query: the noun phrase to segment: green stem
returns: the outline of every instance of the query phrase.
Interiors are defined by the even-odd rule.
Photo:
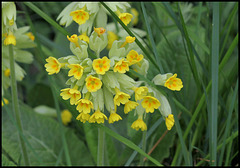
[[[142,149],[145,153],[146,149],[146,139],[147,131],[143,131],[142,136]],[[139,166],[144,166],[144,156],[142,155],[141,154]]]
[[[98,153],[97,162],[97,166],[103,166],[104,164],[104,149],[105,137],[104,130],[100,128],[98,128]]]
[[[18,101],[17,86],[15,72],[15,65],[13,50],[13,45],[9,45],[9,50],[10,66],[11,84],[12,97],[13,105],[13,110],[14,108],[16,122],[21,132],[23,132],[22,123],[21,124],[20,113]],[[20,144],[23,156],[24,164],[27,166],[29,166],[29,160],[26,147],[23,139],[20,135],[20,132],[19,135]]]

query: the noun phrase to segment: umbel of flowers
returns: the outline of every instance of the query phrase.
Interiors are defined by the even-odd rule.
[[[15,2],[2,2],[2,95],[5,95],[4,94],[10,86],[10,71],[9,50],[9,45],[13,45],[13,50],[15,62],[15,70],[16,80],[21,82],[24,77],[25,73],[25,72],[17,62],[22,63],[30,64],[33,60],[33,55],[29,52],[23,49],[35,47],[34,38],[34,37],[31,32],[28,32],[29,28],[28,26],[17,28],[17,26],[15,22],[16,20],[16,7],[14,3]],[[4,98],[5,105],[6,103],[7,105],[8,101],[8,100]],[[3,101],[1,105],[4,105]]]
[[[61,69],[66,69],[70,78],[65,82],[68,87],[61,89],[60,95],[65,100],[70,100],[70,104],[75,106],[79,113],[76,119],[84,123],[86,122],[93,123],[104,123],[107,119],[110,124],[123,119],[117,112],[117,108],[122,105],[124,106],[124,113],[127,114],[135,109],[135,113],[138,117],[138,119],[132,123],[131,127],[137,130],[141,129],[143,131],[147,129],[144,118],[147,113],[152,113],[157,109],[166,104],[166,100],[164,97],[156,98],[157,93],[154,89],[150,89],[146,86],[141,86],[141,82],[135,81],[125,73],[133,66],[137,64],[140,69],[148,66],[143,65],[149,62],[144,57],[144,56],[133,49],[133,43],[135,43],[135,37],[128,36],[123,40],[115,40],[112,45],[112,47],[107,55],[100,57],[100,52],[108,45],[107,33],[104,28],[94,28],[94,29],[89,38],[81,38],[75,34],[67,38],[70,42],[70,48],[73,54],[68,56],[59,58],[57,59],[51,56],[46,59],[47,63],[45,64],[46,70],[50,75],[59,73]],[[176,78],[176,74],[166,79],[164,78],[166,86],[172,90],[176,89],[177,90],[182,87],[182,83],[180,79]],[[174,118],[170,111],[165,112],[166,107],[159,110],[163,112],[168,130],[170,130],[174,124]],[[88,47],[95,52],[97,58],[92,60],[88,56]],[[158,81],[163,79],[162,75],[159,80],[159,74],[154,80],[157,85]],[[105,107],[110,114],[107,114],[104,110]]]

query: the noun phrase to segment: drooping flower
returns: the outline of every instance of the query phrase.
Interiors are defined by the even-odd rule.
[[[117,121],[122,120],[121,116],[116,113],[117,112],[112,112],[111,114],[110,112],[109,121],[108,120],[109,124],[113,123]]]
[[[174,122],[174,118],[173,114],[169,114],[171,115],[167,115],[169,116],[165,118],[165,123],[167,127],[168,131],[169,129],[170,131],[173,126],[175,121]]]
[[[95,77],[94,77],[91,75],[90,75],[85,79],[86,83],[86,86],[89,92],[95,92],[101,88],[102,84],[101,80],[99,78]]]
[[[132,14],[128,13],[121,13],[119,16],[120,20],[126,25],[127,25],[131,22],[132,16],[133,18]]]
[[[76,118],[78,120],[79,120],[84,123],[89,120],[90,116],[90,114],[86,113],[86,114],[81,112]]]
[[[68,76],[75,76],[73,77],[79,80],[80,78],[81,80],[81,76],[82,78],[84,68],[79,64],[71,64],[67,66],[70,68],[70,69],[68,73]]]
[[[125,72],[130,70],[129,69],[128,61],[125,61],[124,58],[122,59],[115,64],[113,71],[116,72],[123,73],[127,73]]]
[[[78,36],[75,34],[73,34],[70,38],[67,34],[67,38],[68,40],[76,45],[76,47],[80,47],[78,43]]]
[[[97,73],[98,74],[104,75],[106,71],[107,72],[108,71],[110,67],[110,63],[111,61],[105,56],[102,58],[101,58],[93,60],[93,65],[92,63],[93,68]]]
[[[80,25],[85,23],[89,18],[89,16],[88,12],[87,12],[83,10],[77,10],[72,12],[71,11],[70,15],[74,21]]]
[[[76,105],[76,104],[81,97],[81,95],[80,91],[75,88],[64,88],[66,89],[61,89],[62,94],[61,92],[60,97],[61,95],[63,99],[66,100],[70,99],[70,104],[72,105]]]
[[[143,120],[141,119],[143,118],[138,118],[137,120],[132,123],[131,128],[132,128],[138,131],[140,128],[142,132],[143,131],[147,130],[147,126]]]
[[[102,28],[104,27],[96,28],[94,26],[94,30],[98,35],[99,37],[103,34],[105,33],[106,29]]]
[[[10,75],[10,69],[8,68],[4,71],[4,75],[7,77],[11,76]]]
[[[89,100],[85,98],[86,99],[81,99],[76,103],[77,105],[76,109],[81,113],[82,111],[85,115],[86,114],[91,112],[91,109],[95,108],[93,107],[93,103]]]
[[[107,120],[107,116],[98,109],[99,110],[97,110],[90,116],[89,121],[90,123],[94,123],[97,122],[98,124],[103,123],[104,123],[104,119]]]
[[[61,118],[64,125],[67,125],[70,121],[71,123],[72,116],[71,112],[68,110],[66,109],[62,111],[61,114]]]
[[[125,38],[125,42],[119,47],[121,48],[125,46],[125,45],[129,43],[133,43],[135,41],[135,37],[128,36]]]
[[[10,45],[11,44],[15,46],[16,44],[16,38],[10,30],[9,33],[6,37],[4,41],[4,45]]]
[[[120,103],[124,104],[128,102],[130,97],[131,96],[127,94],[123,92],[122,92],[117,88],[115,88],[116,94],[114,97],[114,104],[117,104],[115,105],[120,106]]]
[[[174,74],[174,75],[167,79],[167,80],[164,85],[164,86],[171,90],[176,91],[174,90],[180,91],[183,86],[181,79],[177,78],[177,74]]]
[[[129,66],[141,61],[143,59],[143,55],[141,54],[139,55],[135,50],[131,50],[126,57],[127,61],[129,62]]]
[[[86,32],[78,36],[80,40],[82,40],[88,43],[89,43],[89,38],[86,34]]]
[[[127,114],[134,109],[139,105],[137,102],[131,101],[130,100],[126,103],[125,104],[124,109],[124,113]]]
[[[46,70],[48,73],[48,75],[51,75],[55,73],[57,74],[60,70],[62,66],[60,62],[55,58],[51,56],[49,57],[45,60],[49,63],[45,64]]]
[[[149,112],[153,113],[155,109],[156,109],[160,106],[160,102],[158,101],[159,100],[151,96],[145,96],[143,99],[142,103],[141,103],[143,108],[145,108],[147,114]]]
[[[147,97],[148,89],[146,86],[142,86],[140,87],[134,87],[133,89],[135,93],[135,99],[136,101],[139,100],[143,99],[146,95]]]

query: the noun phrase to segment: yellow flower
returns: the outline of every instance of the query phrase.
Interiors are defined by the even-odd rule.
[[[122,120],[121,116],[116,113],[117,112],[112,112],[109,117],[109,124],[113,123],[117,121]]]
[[[48,75],[51,75],[55,73],[57,74],[60,70],[62,66],[62,65],[56,58],[49,56],[51,57],[49,57],[45,60],[49,63],[45,64],[46,70],[48,73]]]
[[[35,40],[35,36],[31,33],[33,32],[29,32],[25,34],[33,41]]]
[[[74,76],[74,78],[79,79],[77,80],[81,79],[83,72],[84,68],[79,64],[71,64],[67,66],[70,68],[70,69],[68,73],[68,76]]]
[[[89,18],[89,16],[88,12],[86,12],[83,10],[77,10],[72,12],[71,11],[70,16],[74,17],[72,19],[77,23],[80,25],[85,23]]]
[[[138,12],[135,8],[131,8],[131,12],[134,16],[133,15],[133,20],[132,24],[135,25],[138,23],[138,17],[139,13]]]
[[[6,98],[3,98],[2,105],[3,107],[5,102],[6,105],[10,103],[9,102]],[[4,102],[3,103],[3,101],[4,101]]]
[[[86,114],[91,112],[91,109],[93,109],[93,104],[90,100],[86,99],[81,99],[75,104],[78,104],[76,108],[81,114],[82,111],[85,115]]]
[[[174,122],[174,117],[171,113],[170,116],[169,114],[167,118],[165,118],[165,123],[167,127],[168,131],[169,129],[170,131],[173,126],[175,121]]]
[[[72,105],[76,105],[77,101],[81,98],[81,94],[80,91],[74,88],[70,89],[72,88],[66,88],[61,90],[62,93],[60,95],[64,100],[68,100],[70,97],[70,104]]]
[[[116,72],[123,73],[127,73],[125,72],[130,70],[129,69],[128,61],[125,61],[124,58],[122,59],[115,64],[113,71]]]
[[[110,50],[114,41],[117,40],[118,40],[118,36],[113,32],[111,31],[106,32],[108,33],[108,34],[107,38],[108,36],[108,42],[107,49]]]
[[[135,99],[136,101],[139,100],[143,99],[146,95],[147,97],[148,89],[146,86],[142,86],[140,87],[134,87],[133,89],[135,93]]]
[[[156,109],[160,106],[160,102],[158,101],[159,100],[151,96],[145,96],[141,104],[142,104],[142,107],[145,108],[145,109],[147,113],[149,112],[153,113],[154,111],[154,109]]]
[[[130,23],[132,16],[133,18],[132,14],[128,13],[121,13],[119,16],[120,20],[126,25],[127,25]]]
[[[124,113],[127,114],[134,109],[139,105],[137,102],[131,101],[130,100],[126,103],[125,104],[124,109]]]
[[[89,43],[89,37],[85,34],[87,33],[84,33],[78,36],[80,40],[82,40],[88,43]]]
[[[11,76],[10,75],[10,69],[6,69],[4,72],[4,75],[7,77]]]
[[[166,87],[169,89],[174,91],[175,90],[180,91],[183,86],[181,79],[177,78],[177,74],[174,74],[174,75],[167,79],[167,80],[164,85]]]
[[[131,128],[136,129],[138,131],[140,128],[141,130],[142,131],[147,130],[147,126],[144,121],[140,118],[137,119],[137,120],[132,123]]]
[[[104,119],[107,120],[107,116],[101,112],[100,111],[99,109],[97,110],[93,113],[89,119],[90,124],[91,123],[93,123],[97,122],[98,124],[103,123],[104,123]]]
[[[90,116],[91,115],[87,113],[87,114],[81,112],[76,118],[78,120],[79,120],[84,123],[89,120]]]
[[[135,41],[135,37],[128,36],[125,38],[125,42],[119,47],[121,48],[125,46],[125,45],[129,43],[133,43]]]
[[[122,92],[117,88],[115,88],[116,94],[114,97],[114,104],[117,104],[115,105],[120,106],[120,103],[124,104],[128,102],[130,97],[131,96],[127,94],[123,92]]]
[[[99,38],[102,34],[104,34],[106,30],[104,28],[100,27],[101,28],[95,28],[94,26],[94,31],[98,34]]]
[[[101,58],[93,60],[93,63],[92,64],[93,68],[97,73],[98,74],[104,75],[106,71],[108,71],[110,67],[110,63],[111,61],[105,56],[102,58]]]
[[[129,62],[129,66],[141,61],[143,59],[143,55],[141,54],[139,55],[135,50],[131,50],[126,57],[127,61]]]
[[[89,92],[94,92],[100,89],[102,85],[102,83],[100,79],[96,77],[94,77],[91,75],[90,75],[85,79],[86,83],[86,86]]]
[[[73,34],[70,38],[67,34],[67,37],[69,41],[74,43],[76,46],[76,47],[80,47],[78,43],[78,36],[75,34]]]
[[[16,38],[11,31],[10,31],[8,35],[7,35],[5,40],[4,41],[4,45],[8,45],[13,44],[15,47],[16,43]]]
[[[70,111],[66,109],[67,110],[63,110],[61,114],[61,118],[64,125],[66,125],[70,122],[71,122],[72,115]]]

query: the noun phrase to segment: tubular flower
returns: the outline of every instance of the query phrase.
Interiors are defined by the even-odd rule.
[[[96,72],[98,74],[104,75],[106,71],[108,71],[110,67],[110,63],[111,61],[105,56],[102,58],[101,58],[93,60],[93,65],[92,63],[93,68]]]
[[[5,40],[4,41],[4,45],[10,45],[11,44],[15,46],[16,44],[16,38],[11,31],[10,31],[8,35],[7,35]]]
[[[174,116],[172,114],[168,115],[169,116],[165,119],[165,123],[166,125],[168,130],[172,130],[171,129],[173,126],[175,121],[174,120]]]
[[[116,94],[114,97],[114,104],[117,104],[115,105],[120,106],[120,103],[124,104],[128,102],[130,97],[131,96],[127,94],[123,92],[122,92],[117,88],[115,88]]]
[[[120,20],[126,25],[128,25],[131,21],[132,17],[133,18],[132,14],[128,13],[121,13],[119,16]]]
[[[167,79],[167,80],[164,85],[166,87],[169,89],[174,91],[175,90],[180,91],[183,86],[182,83],[181,79],[177,78],[177,74],[174,74],[174,75]]]
[[[78,104],[76,108],[81,114],[82,111],[85,115],[86,114],[90,113],[91,109],[93,109],[93,104],[90,100],[86,99],[81,99],[75,104]]]
[[[102,85],[102,83],[100,79],[96,77],[94,77],[91,75],[90,75],[85,79],[86,83],[86,86],[89,92],[94,92],[100,89]]]
[[[68,76],[74,76],[74,78],[79,79],[77,80],[81,79],[83,72],[84,68],[79,64],[71,64],[67,66],[70,68],[70,69],[68,73]]]
[[[60,70],[63,64],[61,64],[56,58],[49,56],[51,57],[49,57],[45,60],[49,63],[45,64],[46,70],[48,73],[48,75],[51,75],[55,73],[57,74]]]
[[[142,107],[145,108],[147,114],[149,112],[153,113],[154,111],[154,109],[156,109],[160,106],[160,102],[158,101],[159,100],[151,96],[145,96],[141,104],[142,104]]]
[[[10,75],[10,69],[6,69],[4,72],[4,75],[7,77],[11,76]]]
[[[116,113],[117,112],[112,112],[109,117],[109,124],[113,123],[117,121],[122,120],[121,116]]]
[[[85,34],[87,33],[84,33],[78,36],[79,39],[84,41],[88,43],[89,43],[89,37]]]
[[[137,102],[131,101],[130,100],[126,103],[125,104],[124,109],[124,113],[127,114],[134,109],[139,105]]]
[[[117,40],[118,40],[118,36],[113,32],[111,31],[106,32],[108,33],[108,34],[107,38],[108,36],[108,42],[107,49],[110,50],[114,41]]]
[[[80,47],[78,43],[78,36],[75,34],[73,34],[70,38],[67,34],[67,37],[69,41],[74,43],[77,47]]]
[[[90,116],[91,115],[87,113],[87,114],[81,112],[76,118],[78,120],[79,120],[84,123],[89,120]]]
[[[104,123],[104,119],[107,120],[107,117],[104,113],[100,112],[99,108],[98,110],[97,110],[90,116],[89,121],[91,123],[93,123],[97,122],[98,124],[103,123]]]
[[[131,128],[132,128],[138,131],[140,128],[141,130],[142,131],[147,130],[147,126],[144,121],[140,118],[137,119],[137,120],[132,123]]]
[[[62,93],[60,95],[64,100],[68,100],[70,97],[70,104],[72,105],[76,105],[76,104],[81,97],[81,95],[80,91],[74,88],[70,89],[72,88],[66,88],[61,90]]]
[[[94,31],[98,34],[99,38],[102,34],[104,34],[106,30],[104,28],[100,27],[101,28],[95,28],[94,26]]]
[[[140,87],[134,87],[133,89],[135,92],[135,99],[136,101],[139,100],[143,99],[146,95],[147,97],[148,89],[146,86],[142,86]]]
[[[72,12],[71,11],[70,15],[74,21],[80,25],[85,23],[89,18],[89,16],[88,12],[86,12],[83,10],[77,10]]]
[[[126,39],[124,43],[122,44],[120,48],[124,47],[125,45],[129,43],[133,43],[135,41],[135,37],[128,36],[124,39]]]
[[[116,72],[123,73],[127,73],[125,72],[130,70],[129,69],[128,61],[125,61],[124,58],[122,59],[115,64],[113,71]]]
[[[131,50],[126,57],[127,61],[129,62],[129,66],[141,61],[143,59],[143,55],[141,54],[139,55],[135,50]]]
[[[61,118],[64,125],[66,125],[70,122],[71,122],[72,115],[70,111],[68,110],[63,110],[61,113]]]
[[[35,40],[35,36],[30,32],[26,33],[26,34],[33,42]]]

